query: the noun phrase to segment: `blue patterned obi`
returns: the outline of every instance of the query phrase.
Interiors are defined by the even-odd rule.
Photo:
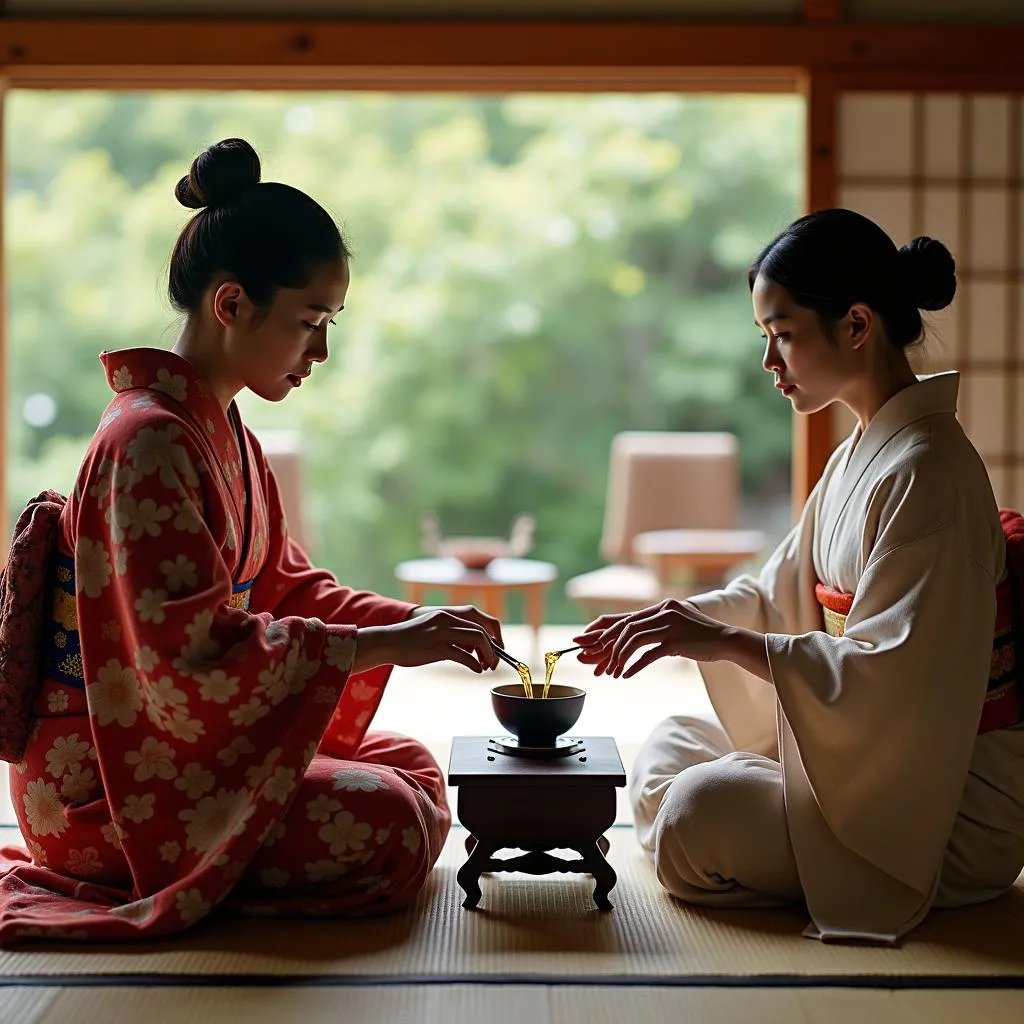
[[[46,624],[46,635],[44,641],[44,672],[47,677],[79,689],[85,688],[80,640],[78,628],[74,565],[74,560],[59,553],[54,554],[54,581],[51,614]]]
[[[53,597],[50,615],[45,625],[44,648],[44,674],[52,680],[84,691],[85,686],[77,612],[74,560],[58,552],[54,554]],[[242,583],[233,584],[229,607],[248,609],[253,580]]]

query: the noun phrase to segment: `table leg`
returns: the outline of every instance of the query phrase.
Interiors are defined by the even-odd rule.
[[[457,873],[457,882],[466,894],[462,907],[466,909],[472,909],[477,906],[482,894],[478,882],[480,874],[484,872],[494,852],[501,847],[497,844],[480,840],[473,847],[469,857]]]
[[[545,620],[545,609],[546,585],[529,586],[525,591],[524,599],[525,609],[525,617],[532,630],[533,642],[532,660],[537,665],[541,664],[540,639],[540,632]]]
[[[607,840],[602,836],[591,847],[577,848],[586,864],[586,870],[593,875],[595,882],[593,897],[595,903],[599,909],[609,911],[614,908],[608,898],[609,893],[617,883],[617,876],[615,870],[605,858],[604,854],[607,849]]]
[[[452,606],[457,606],[474,603],[474,599],[476,593],[473,588],[462,584],[449,584],[444,588],[447,599],[446,603]]]
[[[425,603],[426,587],[422,583],[406,582],[403,584],[406,600],[410,603],[416,606],[421,606]]]
[[[502,622],[505,615],[505,603],[503,591],[497,586],[481,588],[479,593],[481,608],[485,613]]]

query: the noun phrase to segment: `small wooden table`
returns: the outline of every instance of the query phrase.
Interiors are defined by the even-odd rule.
[[[428,558],[402,562],[395,569],[396,578],[403,584],[406,599],[416,605],[425,604],[426,593],[431,589],[445,592],[452,604],[479,602],[482,610],[500,621],[504,619],[506,594],[516,592],[523,593],[525,618],[533,633],[533,663],[539,663],[540,653],[539,632],[545,621],[546,592],[558,575],[557,567],[550,562],[518,558],[497,558],[483,570],[468,570],[456,558]]]
[[[602,910],[613,909],[607,895],[618,881],[614,870],[605,857],[609,845],[603,833],[614,823],[616,812],[616,788],[626,785],[626,775],[613,737],[581,737],[585,749],[568,757],[535,760],[503,754],[490,749],[500,732],[493,737],[454,737],[447,783],[458,788],[458,818],[470,834],[465,843],[469,857],[456,876],[466,895],[463,908],[474,909],[481,897],[478,877],[485,872],[518,871],[537,875],[559,872],[589,873],[595,878],[594,903]],[[568,860],[550,854],[553,849],[570,849],[580,854],[580,859]],[[504,860],[492,855],[502,849],[521,849],[528,852]]]
[[[674,583],[684,584],[692,582],[702,589],[720,586],[724,575],[735,566],[757,556],[764,547],[764,534],[755,530],[705,529],[644,531],[634,538],[633,547],[637,556],[651,567],[663,588],[671,588]]]

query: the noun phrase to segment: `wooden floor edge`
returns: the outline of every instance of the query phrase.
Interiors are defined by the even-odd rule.
[[[422,986],[471,985],[483,987],[544,986],[677,989],[681,988],[726,989],[743,988],[910,990],[1024,990],[1024,975],[995,974],[991,975],[779,974],[722,975],[718,974],[664,975],[567,975],[527,973],[493,974],[354,975],[332,974],[284,974],[276,975],[106,972],[86,973],[0,975],[0,988],[24,987],[35,988],[275,988],[279,987],[334,988],[397,988]]]

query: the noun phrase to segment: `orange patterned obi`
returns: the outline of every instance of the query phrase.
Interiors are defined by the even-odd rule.
[[[1024,719],[1024,675],[1018,672],[1018,643],[1024,636],[1015,618],[1015,603],[1011,582],[1009,576],[997,589],[997,605],[989,681],[978,729],[979,733],[1017,725]],[[822,609],[826,633],[831,636],[844,636],[846,619],[853,603],[853,596],[818,583],[815,588],[815,595]],[[1020,663],[1024,668],[1024,658]]]

